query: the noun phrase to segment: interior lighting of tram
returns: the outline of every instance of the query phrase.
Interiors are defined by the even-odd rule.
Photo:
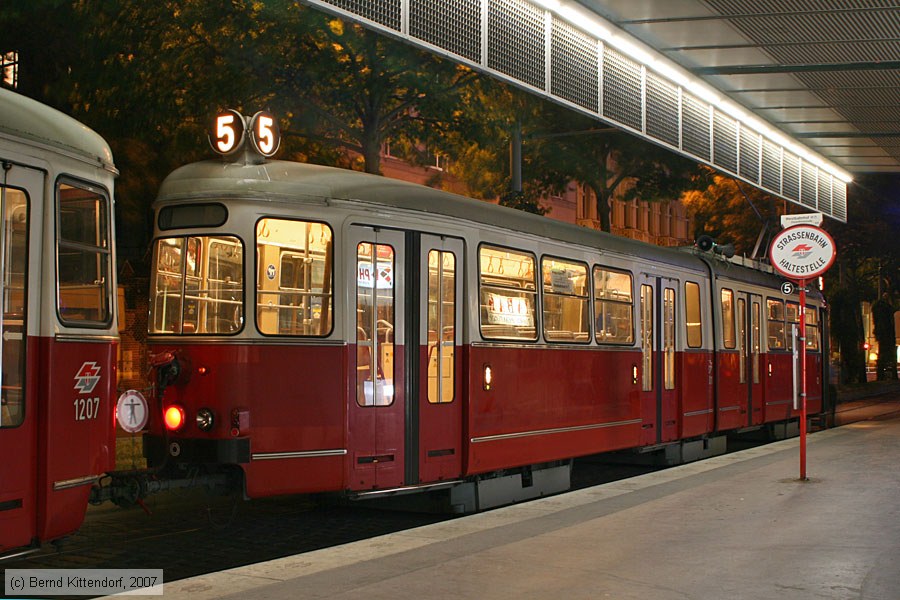
[[[647,47],[624,32],[616,31],[598,16],[578,6],[570,0],[531,0],[537,5],[549,11],[622,52],[639,63],[685,89],[695,96],[714,106],[770,140],[832,175],[847,185],[854,180],[849,173],[827,162],[809,149],[791,140],[782,133],[753,115],[746,109],[734,102],[724,98],[719,92],[698,79],[673,62]]]

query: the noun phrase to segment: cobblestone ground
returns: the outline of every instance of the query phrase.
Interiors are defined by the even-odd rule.
[[[450,518],[450,516],[381,511],[352,506],[317,506],[302,498],[284,498],[247,501],[231,498],[206,498],[203,493],[162,494],[146,503],[152,514],[148,515],[140,508],[121,509],[113,506],[91,507],[80,531],[63,541],[58,548],[50,546],[41,553],[1,564],[3,569],[65,568],[132,569],[164,569],[165,582],[268,560],[376,536]]]
[[[50,545],[41,553],[1,564],[3,569],[67,569],[86,568],[109,569],[164,569],[165,582],[315,550],[449,519],[452,515],[427,514],[371,509],[361,505],[342,506],[317,504],[303,497],[280,498],[246,501],[232,497],[211,497],[200,491],[162,493],[147,500],[149,515],[139,507],[124,509],[109,505],[90,507],[84,524],[78,532],[57,546]],[[573,472],[573,488],[580,488],[637,475],[654,469],[641,466],[585,463],[577,465]]]

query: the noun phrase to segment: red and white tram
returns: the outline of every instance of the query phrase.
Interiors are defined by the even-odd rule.
[[[0,553],[68,535],[82,524],[92,484],[114,466],[117,331],[115,293],[112,198],[115,169],[109,147],[100,136],[66,115],[15,93],[0,88],[0,326]]]
[[[800,412],[793,405],[792,325],[806,318],[809,357],[808,410],[813,415],[822,409],[822,299],[814,293],[803,316],[795,296],[784,296],[778,276],[707,253],[660,248],[395,180],[320,166],[268,160],[248,143],[225,161],[198,162],[175,171],[164,181],[155,204],[156,226],[151,277],[150,342],[157,357],[158,405],[144,441],[149,463],[166,475],[200,481],[207,474],[231,473],[247,497],[336,491],[357,496],[436,488],[450,488],[451,503],[467,510],[567,488],[571,457],[631,448],[708,449],[727,432],[796,423]]]

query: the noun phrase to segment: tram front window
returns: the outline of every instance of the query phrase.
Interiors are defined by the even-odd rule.
[[[243,323],[243,250],[240,240],[231,236],[196,236],[177,238],[158,239],[154,250],[155,266],[151,288],[151,317],[149,327],[150,333],[201,334],[231,334],[241,330]]]
[[[58,207],[57,250],[58,310],[61,321],[69,326],[105,326],[110,321],[112,313],[110,296],[111,276],[111,250],[109,226],[109,203],[106,196],[91,188],[60,183],[57,190]]]

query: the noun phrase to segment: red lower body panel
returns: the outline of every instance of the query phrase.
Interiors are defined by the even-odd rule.
[[[250,439],[250,461],[239,465],[244,471],[247,496],[252,497],[337,490],[345,487],[347,449],[346,440],[347,357],[345,347],[333,345],[313,345],[159,344],[152,351],[174,350],[187,372],[175,383],[164,390],[163,405],[180,404],[186,411],[186,424],[177,437],[211,441],[232,439],[231,415],[234,410],[247,411],[248,428],[239,431],[239,436]],[[197,427],[195,417],[200,408],[210,409],[215,417],[213,428],[206,433]],[[150,429],[153,434],[162,436],[161,410],[153,406]],[[182,460],[191,461],[191,456],[181,456]]]
[[[160,346],[156,349],[176,350],[189,375],[165,390],[163,405],[178,403],[186,409],[187,423],[178,436],[203,440],[232,440],[231,411],[244,410],[247,420],[237,437],[250,441],[247,459],[234,464],[244,470],[249,497],[343,490],[370,490],[422,483],[639,446],[643,427],[657,412],[642,413],[639,369],[641,352],[632,348],[489,346],[456,347],[455,385],[451,403],[428,403],[426,355],[419,352],[421,387],[413,399],[419,407],[417,424],[408,423],[405,355],[400,344],[393,348],[393,402],[382,406],[361,406],[357,378],[357,350],[351,345],[184,344]],[[747,424],[747,388],[729,388],[729,373],[737,373],[737,354],[725,354],[719,362],[719,402],[713,396],[712,353],[700,351],[676,355],[676,388],[661,411],[673,430],[663,441],[702,436],[712,432],[717,421],[720,430],[741,428]],[[194,418],[199,408],[209,408],[216,416],[216,425],[208,432],[199,431]],[[769,396],[783,393],[784,381],[767,378]],[[407,455],[411,432],[418,434],[417,455]],[[483,384],[485,367],[490,365],[493,379],[489,390]],[[159,412],[156,408],[152,430],[161,435]],[[734,403],[736,410],[715,412]],[[406,481],[408,473],[417,473],[415,481]],[[778,362],[774,374],[784,369]]]
[[[467,473],[471,474],[637,446],[641,427],[639,387],[632,379],[632,366],[640,363],[640,353],[631,350],[555,349],[500,347],[471,347],[470,352]],[[491,365],[493,382],[490,390],[485,390],[482,382],[484,365]]]
[[[46,340],[42,338],[40,346],[41,364],[46,365],[40,385],[40,398],[52,399],[40,414],[38,454],[40,486],[39,490],[38,535],[41,539],[51,539],[76,531],[83,521],[91,485],[103,474],[115,468],[115,409],[117,398],[116,343]]]

